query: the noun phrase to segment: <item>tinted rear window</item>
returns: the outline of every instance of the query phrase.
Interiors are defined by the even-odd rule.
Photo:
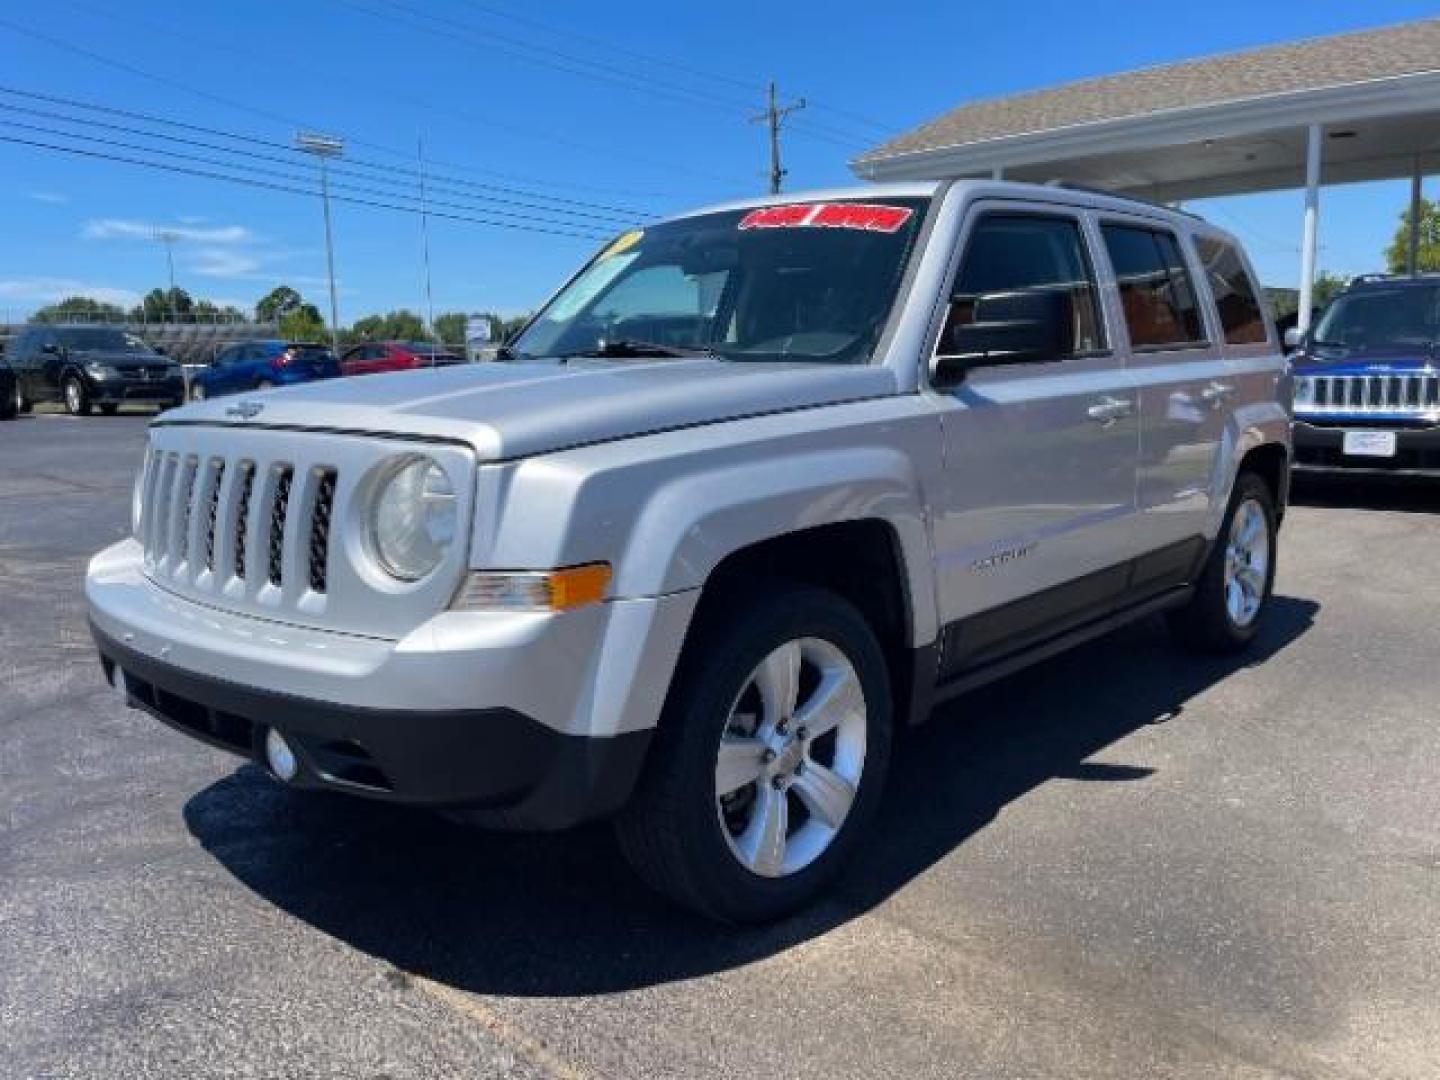
[[[1204,334],[1191,280],[1172,233],[1140,227],[1108,224],[1101,228],[1115,274],[1132,346],[1137,349],[1176,347],[1204,342]]]
[[[1226,342],[1230,344],[1264,344],[1268,339],[1263,310],[1254,284],[1246,270],[1243,261],[1234,245],[1212,238],[1197,238],[1197,249],[1213,294]]]

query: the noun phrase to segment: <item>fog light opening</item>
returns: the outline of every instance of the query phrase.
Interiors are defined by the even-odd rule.
[[[281,781],[289,782],[294,780],[299,770],[298,760],[292,748],[278,730],[271,728],[267,730],[264,742],[266,762],[273,775]]]

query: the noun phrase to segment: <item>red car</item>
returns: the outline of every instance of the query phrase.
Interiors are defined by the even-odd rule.
[[[340,358],[341,374],[348,376],[401,371],[421,368],[466,363],[464,356],[448,350],[445,346],[422,342],[373,342],[354,346],[344,352]]]

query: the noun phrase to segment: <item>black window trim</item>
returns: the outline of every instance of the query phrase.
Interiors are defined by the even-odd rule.
[[[929,349],[929,361],[925,366],[928,378],[933,378],[934,362],[945,357],[939,350],[948,317],[948,312],[972,239],[985,220],[992,217],[1027,218],[1068,223],[1075,227],[1080,243],[1081,255],[1092,286],[1092,300],[1095,309],[1096,323],[1104,343],[1102,348],[1074,352],[1054,362],[1062,364],[1068,361],[1114,357],[1115,351],[1103,296],[1103,284],[1098,273],[1086,226],[1084,207],[1057,206],[1052,208],[1037,209],[1026,206],[985,205],[992,200],[982,200],[976,204],[978,211],[973,222],[969,222],[956,247],[942,292],[944,296],[939,323],[933,334],[934,340]]]
[[[1149,218],[1129,218],[1108,212],[1097,216],[1096,222],[1103,245],[1105,226],[1110,225],[1139,231],[1168,234],[1174,241],[1190,281],[1190,286],[1200,317],[1203,340],[1136,346],[1131,338],[1130,327],[1124,316],[1122,300],[1120,315],[1125,327],[1127,341],[1131,355],[1148,355],[1158,353],[1185,352],[1216,348],[1211,332],[1218,327],[1212,326],[1209,309],[1214,304],[1203,305],[1191,260],[1179,233],[1172,224]],[[1120,299],[1120,285],[1109,250],[1106,243],[1106,257],[1109,264],[1117,299]]]

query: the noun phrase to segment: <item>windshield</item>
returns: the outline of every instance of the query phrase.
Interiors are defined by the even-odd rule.
[[[116,351],[139,352],[148,354],[152,352],[149,346],[139,338],[116,329],[98,328],[79,328],[57,330],[58,342],[67,349],[82,351]]]
[[[551,302],[512,345],[512,353],[531,356],[659,356],[710,353],[734,361],[802,361],[855,364],[868,362],[891,308],[928,199],[886,199],[884,204],[849,201],[792,204],[700,215],[626,233],[603,250]]]
[[[1359,350],[1429,346],[1440,334],[1440,287],[1439,283],[1433,285],[1409,285],[1392,288],[1377,288],[1342,294],[1327,307],[1312,336],[1316,344],[1346,346]]]

